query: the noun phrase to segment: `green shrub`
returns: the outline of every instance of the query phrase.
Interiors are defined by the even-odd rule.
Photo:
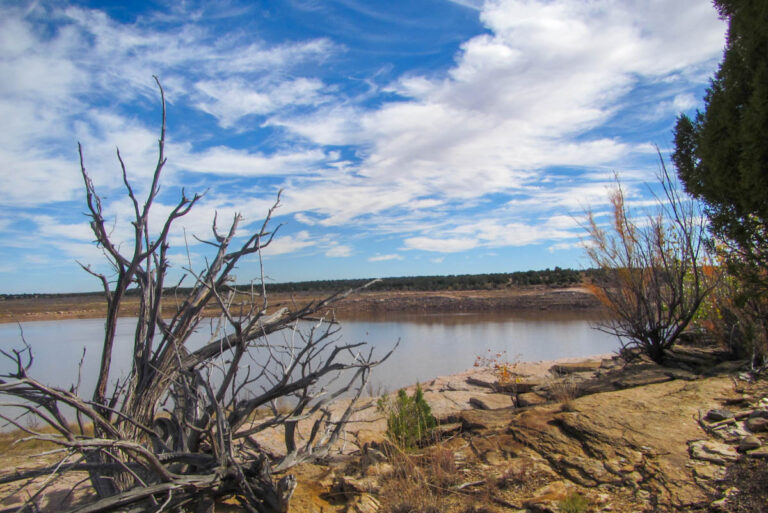
[[[431,408],[424,398],[422,390],[418,384],[413,396],[409,397],[404,389],[400,389],[394,399],[388,396],[380,398],[378,402],[378,409],[387,415],[387,434],[390,439],[399,446],[405,449],[414,448],[418,442],[428,436],[437,424],[435,417],[431,414]]]
[[[559,508],[562,513],[585,513],[589,507],[589,500],[577,492],[571,492],[564,499],[559,502]]]

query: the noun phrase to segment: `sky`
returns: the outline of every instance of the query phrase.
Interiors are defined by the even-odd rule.
[[[167,103],[167,162],[153,216],[155,229],[182,194],[206,193],[192,211],[176,223],[170,237],[171,276],[202,267],[210,250],[197,239],[210,239],[214,214],[222,227],[240,212],[242,238],[257,230],[282,189],[272,226],[280,226],[275,240],[264,252],[264,273],[270,282],[329,279],[503,272],[560,267],[588,267],[583,252],[583,216],[588,207],[599,217],[605,214],[615,171],[631,204],[647,205],[659,166],[656,146],[668,158],[676,115],[701,108],[707,85],[722,56],[726,26],[708,0],[351,0],[76,2],[0,0],[0,293],[97,291],[100,286],[77,262],[110,272],[89,228],[77,148],[82,143],[85,165],[103,201],[112,236],[127,252],[130,247],[132,208],[125,194],[115,149],[124,157],[129,179],[138,195],[147,189],[155,165],[161,115],[156,75],[164,87]],[[258,259],[252,257],[237,268],[237,283],[246,283],[260,276]]]

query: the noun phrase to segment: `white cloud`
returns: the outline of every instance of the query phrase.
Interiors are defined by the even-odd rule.
[[[265,256],[275,256],[295,252],[302,249],[315,246],[318,242],[310,236],[309,232],[305,231],[301,231],[293,235],[289,235],[283,234],[274,238],[270,244],[262,251]]]
[[[326,160],[326,154],[320,150],[300,150],[268,155],[218,146],[196,154],[188,148],[179,148],[180,152],[174,160],[173,166],[189,171],[229,176],[283,176],[298,173],[308,174],[317,172]]]
[[[474,239],[470,238],[438,239],[427,237],[412,237],[404,239],[405,249],[412,249],[425,251],[442,252],[448,253],[465,251],[476,247],[480,244]]]
[[[368,262],[376,262],[396,260],[403,260],[402,256],[398,254],[386,254],[382,255],[378,254],[368,258]]]
[[[331,244],[329,248],[325,252],[325,256],[334,258],[343,257],[349,257],[353,255],[353,250],[352,246],[340,244]]]
[[[553,244],[547,248],[550,253],[555,253],[553,252],[571,249],[576,249],[584,247],[584,244],[581,242],[563,242],[559,243]]]
[[[204,260],[201,254],[193,252],[187,253],[173,253],[168,255],[168,261],[175,267],[182,269],[189,269],[190,267],[194,270],[201,265]]]
[[[298,104],[313,105],[320,100],[324,84],[317,78],[298,75],[292,71],[308,60],[321,61],[337,50],[329,40],[319,39],[271,45],[233,34],[223,38],[206,30],[190,13],[177,12],[175,23],[145,17],[132,24],[116,22],[101,11],[36,2],[25,9],[7,5],[0,6],[0,76],[0,114],[5,124],[0,134],[0,159],[6,172],[18,177],[13,187],[6,183],[0,184],[0,203],[8,205],[31,205],[72,200],[81,186],[75,151],[77,139],[83,143],[90,175],[102,190],[121,185],[114,177],[117,166],[113,149],[119,145],[134,179],[145,178],[154,168],[157,133],[114,108],[116,103],[157,102],[157,91],[151,75],[161,76],[172,117],[175,104],[196,103],[218,117],[223,125],[232,125],[247,114],[266,114]],[[215,148],[203,152],[190,150],[203,166],[211,168],[210,158],[221,158],[236,174],[263,173],[265,167],[277,164],[275,173],[289,173],[301,165],[310,165],[323,155],[322,151],[300,148],[294,153],[282,150],[273,158],[232,149]],[[174,180],[169,169],[164,178],[166,184]],[[266,103],[260,107],[258,94],[263,94]],[[39,30],[39,23],[50,25],[46,30]],[[253,83],[265,90],[248,88]]]
[[[131,205],[118,199],[123,193],[114,148],[119,145],[139,195],[155,166],[157,133],[125,106],[136,104],[142,111],[158,102],[152,73],[161,76],[169,103],[169,116],[191,109],[212,115],[236,142],[225,142],[195,125],[170,132],[164,194],[174,190],[182,178],[211,191],[172,231],[172,243],[184,245],[184,232],[207,235],[215,210],[222,224],[237,212],[248,213],[244,231],[259,223],[278,187],[286,188],[280,213],[314,229],[278,237],[266,254],[312,251],[335,257],[350,256],[354,249],[343,240],[315,233],[347,229],[400,235],[404,248],[447,253],[482,247],[517,246],[551,241],[553,247],[570,244],[576,229],[567,214],[606,205],[611,170],[635,165],[625,177],[627,189],[649,176],[632,160],[646,158],[652,149],[647,143],[613,134],[606,125],[643,123],[642,115],[626,113],[637,85],[655,91],[646,116],[661,116],[696,106],[693,86],[699,88],[721,54],[724,27],[709,3],[698,0],[557,0],[451,0],[479,10],[487,32],[462,43],[451,68],[429,73],[416,69],[357,97],[334,84],[348,69],[329,80],[310,70],[343,49],[324,38],[269,44],[240,29],[222,37],[206,28],[203,12],[172,11],[169,18],[140,19],[131,24],[117,22],[99,11],[40,2],[28,14],[5,4],[0,9],[0,92],[0,159],[4,180],[0,180],[0,204],[12,207],[35,207],[73,200],[83,194],[74,141],[83,142],[87,168],[104,197],[105,213],[116,220],[114,237],[126,241],[130,236]],[[38,218],[39,232],[68,254],[93,255],[75,243],[87,241],[80,225],[50,216]],[[174,200],[167,193],[155,205],[157,217],[169,213]],[[568,176],[553,176],[550,167],[568,167]]]
[[[95,237],[87,221],[75,224],[61,224],[55,218],[45,215],[37,215],[31,219],[37,224],[39,229],[38,233],[43,236],[47,237],[64,238],[83,241],[92,241]]]
[[[685,93],[683,94],[679,94],[675,96],[672,103],[674,108],[675,112],[678,112],[690,109],[698,105],[699,101],[692,93]]]
[[[709,65],[721,54],[723,26],[710,6],[692,0],[671,5],[662,1],[588,2],[565,0],[557,2],[502,0],[485,2],[481,18],[491,32],[466,41],[447,75],[433,76],[409,74],[388,87],[403,98],[368,111],[342,102],[328,104],[307,115],[274,117],[269,121],[317,144],[359,144],[362,161],[350,170],[347,179],[301,184],[307,188],[294,196],[295,208],[326,216],[322,224],[339,224],[395,209],[403,209],[427,196],[434,201],[471,200],[491,194],[515,195],[508,206],[518,208],[582,210],[588,204],[605,202],[603,182],[561,185],[559,191],[543,185],[546,167],[615,168],[629,156],[644,155],[648,146],[603,136],[583,137],[584,132],[598,128],[620,112],[634,86],[643,83],[670,89],[667,111],[691,104],[691,92],[680,92],[682,79],[693,68]],[[397,201],[369,200],[379,194]]]
[[[233,78],[225,80],[201,80],[194,85],[201,94],[202,99],[197,102],[198,108],[216,117],[223,128],[231,127],[244,117],[252,114],[265,115],[289,106],[306,105],[312,105],[320,103],[323,99],[321,92],[324,88],[324,84],[320,80],[301,77],[293,80],[276,81],[269,84],[259,84],[257,88],[247,83],[241,78]]]

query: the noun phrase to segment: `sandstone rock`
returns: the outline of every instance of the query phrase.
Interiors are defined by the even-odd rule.
[[[470,389],[468,385],[464,382],[457,380],[450,380],[443,384],[439,391],[469,391]]]
[[[671,378],[690,381],[694,380],[699,379],[699,375],[695,373],[688,370],[680,369],[669,368],[664,370],[664,373]]]
[[[521,381],[514,381],[509,383],[501,384],[496,379],[485,376],[471,376],[466,379],[466,383],[473,386],[492,390],[495,392],[520,393],[530,392],[536,387],[541,385],[541,383],[529,380]]]
[[[336,476],[333,484],[331,488],[332,492],[342,495],[348,498],[352,498],[357,495],[365,493],[377,493],[379,489],[378,479],[371,477],[367,477],[359,479],[349,476]]]
[[[469,403],[476,408],[487,410],[494,410],[502,408],[507,408],[513,406],[513,404],[511,396],[504,394],[483,394],[474,396],[469,399]]]
[[[756,409],[749,413],[748,417],[751,418],[768,418],[768,409],[764,409],[760,408]]]
[[[495,378],[484,376],[470,376],[466,378],[466,383],[473,386],[478,387],[491,389],[495,389],[496,382]]]
[[[546,399],[537,393],[533,392],[528,392],[526,393],[522,393],[517,395],[518,406],[523,407],[537,405],[546,403],[548,401]]]
[[[378,447],[388,442],[384,430],[361,429],[354,433],[356,443],[361,449],[364,447]]]
[[[500,430],[505,428],[509,425],[516,413],[513,408],[498,410],[480,410],[476,409],[463,411],[457,414],[458,421],[461,422],[463,431],[487,430]]]
[[[507,459],[504,454],[500,451],[489,451],[483,455],[485,461],[488,465],[495,466],[500,466],[507,462]]]
[[[348,505],[346,511],[348,513],[377,513],[381,507],[380,501],[375,497],[367,493],[363,493],[352,500]]]
[[[744,437],[740,442],[739,445],[739,450],[743,452],[752,450],[758,448],[762,446],[760,439],[755,436],[752,435]]]
[[[538,511],[556,511],[559,509],[557,504],[568,496],[568,487],[565,481],[556,481],[536,490],[531,498],[524,501],[524,505],[529,508],[532,508]]]
[[[514,479],[524,483],[536,478],[543,479],[547,481],[558,479],[558,474],[554,472],[545,460],[528,456],[514,457],[506,463],[505,474],[508,479]]]
[[[562,363],[554,365],[549,370],[554,374],[570,374],[582,372],[592,372],[602,367],[602,361],[585,361],[587,362],[569,363]]]
[[[431,407],[433,415],[439,419],[446,415],[451,415],[458,411],[472,408],[469,402],[470,398],[478,392],[467,391],[447,391],[439,392],[431,391],[424,393],[424,397]]]
[[[734,461],[738,459],[738,455],[736,451],[732,446],[719,442],[708,440],[699,440],[689,443],[690,453],[692,458],[710,462],[720,465],[725,465],[730,462]]]
[[[737,494],[739,490],[735,486],[727,489],[724,493],[724,495],[721,499],[714,501],[710,504],[710,508],[714,511],[726,511],[730,509],[729,506],[730,499],[733,495]]]
[[[751,417],[746,422],[746,426],[751,432],[756,433],[768,431],[768,418],[758,417]]]
[[[584,486],[599,486],[623,487],[630,483],[641,486],[636,494],[649,489],[659,510],[678,511],[708,501],[708,491],[696,482],[689,462],[688,441],[701,437],[701,429],[696,420],[700,407],[712,402],[713,397],[725,396],[732,392],[731,379],[724,377],[692,381],[675,381],[581,397],[572,401],[577,412],[560,412],[553,406],[542,406],[521,410],[512,418],[507,431],[523,446],[529,448],[545,459],[555,471]],[[705,457],[718,459],[723,463],[738,458],[735,448],[723,445],[725,456],[700,447],[696,450]]]
[[[441,439],[455,434],[461,431],[463,425],[459,422],[447,422],[439,424],[435,429],[434,433],[438,439]]]
[[[639,373],[635,375],[620,378],[614,381],[614,385],[621,389],[656,384],[671,381],[673,378],[664,373],[654,372],[648,372],[644,373]]]
[[[337,476],[333,470],[325,476],[317,480],[317,482],[322,488],[326,490],[330,490],[333,486],[336,481]]]
[[[762,446],[758,448],[747,452],[746,454],[750,457],[755,458],[768,458],[768,446]]]
[[[726,468],[718,465],[700,464],[693,466],[693,472],[696,477],[705,481],[706,482],[721,481],[726,478]]]
[[[710,421],[720,421],[728,419],[733,419],[734,415],[731,411],[724,409],[713,409],[708,411],[705,418]]]

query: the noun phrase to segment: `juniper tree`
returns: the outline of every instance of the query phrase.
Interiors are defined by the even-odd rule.
[[[675,129],[675,149],[673,160],[687,192],[704,201],[714,234],[731,247],[731,263],[741,263],[741,270],[747,272],[751,281],[761,282],[764,293],[768,287],[768,278],[765,271],[768,263],[768,121],[768,3],[764,0],[715,0],[714,4],[722,17],[728,20],[728,31],[724,56],[704,99],[704,109],[691,118],[684,114],[679,117]]]

